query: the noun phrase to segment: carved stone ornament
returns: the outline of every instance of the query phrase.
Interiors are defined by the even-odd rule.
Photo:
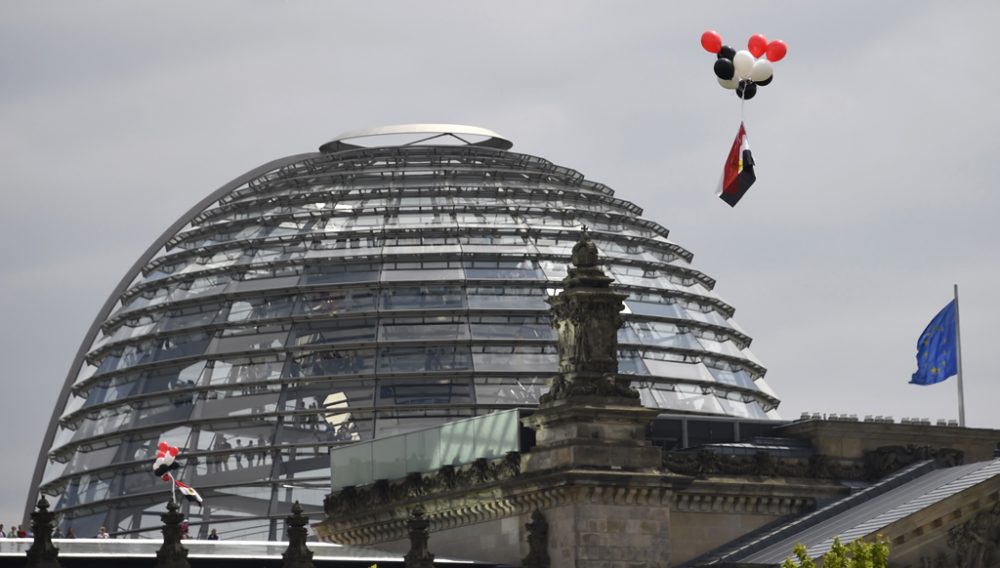
[[[407,523],[410,542],[410,549],[404,557],[404,568],[434,568],[434,555],[430,553],[428,547],[430,522],[425,517],[425,512],[422,506],[418,504],[411,512],[410,518]]]
[[[663,466],[671,472],[700,477],[715,475],[770,477],[801,477],[805,478],[862,481],[875,481],[914,463],[932,459],[947,467],[963,463],[963,453],[954,449],[910,446],[886,446],[867,452],[862,460],[835,459],[824,455],[814,455],[807,458],[779,458],[761,450],[752,455],[735,455],[719,454],[708,450],[663,452]]]
[[[303,513],[303,509],[298,501],[295,501],[291,509],[292,514],[286,517],[288,538],[288,546],[282,555],[283,561],[282,568],[316,568],[312,561],[313,552],[309,550],[306,543],[308,534],[306,527],[309,519]]]
[[[358,487],[346,487],[339,492],[328,495],[324,501],[325,512],[328,517],[337,518],[349,517],[373,507],[402,500],[430,496],[479,487],[485,483],[498,482],[515,477],[520,473],[521,455],[517,452],[509,452],[504,458],[490,460],[482,457],[471,464],[459,467],[448,465],[430,474],[412,473],[403,479],[394,481],[380,480],[370,485]]]
[[[163,543],[157,554],[156,568],[191,568],[187,560],[188,550],[181,544],[181,524],[184,517],[179,511],[176,503],[170,501],[167,506],[167,512],[161,514],[163,539]]]
[[[548,536],[549,526],[543,514],[536,508],[532,513],[530,522],[525,525],[528,535],[529,552],[522,561],[522,568],[549,568],[550,564],[550,558],[548,554]]]
[[[964,455],[961,451],[948,448],[933,448],[929,446],[885,446],[865,453],[864,460],[867,478],[872,480],[880,478],[919,461],[934,460],[943,466],[948,467],[964,464]]]
[[[43,495],[37,505],[36,511],[31,513],[32,529],[34,540],[26,554],[27,558],[25,568],[61,568],[58,559],[59,549],[54,546],[51,539],[54,527],[54,514],[49,511],[49,503]]]
[[[621,397],[638,398],[638,393],[630,388],[628,378],[618,378],[617,331],[624,322],[621,313],[625,296],[610,290],[613,279],[608,277],[599,266],[598,251],[584,228],[579,242],[574,246],[571,266],[563,283],[563,293],[548,299],[554,327],[557,333],[560,358],[560,373],[553,380],[550,390],[540,398],[542,403],[578,396]]]
[[[949,530],[947,542],[948,553],[943,552],[934,557],[924,556],[921,560],[921,568],[992,568],[1000,566],[1000,503],[996,503],[989,509],[981,511],[968,521]]]

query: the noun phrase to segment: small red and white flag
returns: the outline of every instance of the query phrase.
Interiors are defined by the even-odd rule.
[[[741,121],[740,127],[724,166],[722,178],[716,194],[732,207],[736,205],[757,179],[754,170],[754,162],[747,138],[745,127]]]
[[[176,479],[173,479],[173,483],[180,492],[188,501],[197,503],[200,507],[202,504],[202,498],[194,488]]]

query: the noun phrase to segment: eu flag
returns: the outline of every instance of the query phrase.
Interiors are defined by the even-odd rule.
[[[917,358],[918,370],[912,375],[911,384],[928,385],[943,381],[957,373],[957,349],[955,317],[956,302],[953,300],[940,311],[932,320],[920,336],[917,346]]]

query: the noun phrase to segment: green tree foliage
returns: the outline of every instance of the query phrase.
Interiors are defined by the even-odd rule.
[[[887,568],[888,564],[889,547],[887,542],[880,534],[873,542],[866,542],[859,540],[843,545],[837,537],[830,550],[822,556],[822,568]],[[807,548],[801,544],[797,544],[793,550],[794,560],[790,556],[782,563],[781,568],[816,568],[816,565],[807,553]]]

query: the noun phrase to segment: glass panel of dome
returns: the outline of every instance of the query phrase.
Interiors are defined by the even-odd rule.
[[[283,355],[273,355],[267,356],[263,355],[255,357],[232,358],[223,360],[216,360],[209,372],[205,373],[206,385],[220,385],[263,381],[275,379],[280,377],[283,363]]]
[[[561,261],[559,262],[548,260],[540,260],[538,263],[544,272],[545,278],[551,281],[560,281],[567,276],[567,268],[565,262]]]
[[[688,315],[687,319],[691,319],[724,327],[728,327],[728,322],[726,318],[715,311],[711,309],[704,311],[689,308],[687,309]]]
[[[558,356],[553,346],[498,346],[489,345],[485,346],[474,346],[473,358],[476,372],[497,371],[503,372],[508,371],[555,372],[558,367]]]
[[[507,286],[473,286],[468,289],[469,309],[513,309],[536,310],[547,310],[548,306],[545,300],[546,296],[543,289],[539,288],[513,287]]]
[[[543,316],[472,316],[470,325],[473,339],[530,339],[534,340],[543,339],[552,340],[556,338],[548,318]]]
[[[226,353],[261,350],[276,349],[283,347],[288,336],[289,325],[283,326],[260,326],[241,329],[226,329],[222,333],[232,335],[212,339],[211,346],[207,349],[207,353]],[[262,333],[251,333],[257,329]]]
[[[52,460],[48,460],[45,468],[45,472],[41,480],[41,484],[45,485],[60,477],[68,467],[70,463],[62,463]]]
[[[719,369],[711,367],[707,367],[709,371],[718,383],[733,385],[749,389],[757,390],[757,388],[747,372],[741,369],[736,371]]]
[[[376,406],[424,405],[467,404],[472,404],[471,386],[469,379],[441,379],[421,378],[419,379],[403,379],[379,380],[376,398]]]
[[[643,361],[649,371],[649,374],[662,377],[667,377],[675,379],[690,380],[705,382],[714,382],[714,379],[705,366],[701,364],[685,363],[673,361],[661,360],[648,357],[644,357]]]
[[[378,341],[384,341],[447,340],[459,340],[469,338],[469,325],[464,316],[434,316],[422,318],[398,318],[382,319],[379,324]]]
[[[387,310],[403,310],[437,308],[450,309],[457,309],[465,307],[466,296],[463,289],[459,286],[435,285],[390,288],[382,291],[382,309]]]
[[[750,402],[744,402],[728,400],[724,398],[719,398],[718,401],[727,415],[747,418],[764,420],[768,419],[767,415],[761,408],[758,403],[754,401]]]
[[[439,347],[406,347],[384,348],[379,350],[378,367],[377,373],[411,373],[415,372],[467,370],[471,368],[471,358],[468,346],[443,346]]]
[[[631,300],[626,300],[626,304],[631,312],[636,315],[655,316],[680,319],[686,319],[687,312],[677,305],[672,303],[659,303],[643,302]]]
[[[210,342],[211,336],[204,332],[193,332],[193,333],[164,337],[159,343],[156,349],[154,360],[159,361],[183,357],[188,357],[204,353]]]
[[[678,326],[672,323],[652,321],[634,321],[629,323],[635,331],[640,341],[646,345],[661,347],[673,347],[687,349],[698,349],[700,345],[695,337],[685,332],[681,332]]]
[[[723,414],[723,408],[719,400],[713,395],[663,390],[655,386],[639,389],[641,398],[644,406],[696,413]]]
[[[521,377],[517,378],[497,377],[478,378],[474,384],[477,405],[486,405],[537,404],[538,397],[547,389],[547,380],[542,377]]]
[[[169,489],[164,482],[144,469],[144,471],[124,473],[119,476],[120,480],[115,484],[121,488],[119,495],[135,495],[145,493],[155,492]]]
[[[345,319],[311,322],[302,324],[293,331],[294,345],[299,346],[326,344],[339,344],[357,342],[365,342],[376,341],[376,320],[369,318],[346,318]]]
[[[293,359],[290,370],[290,377],[304,377],[338,375],[363,375],[375,373],[375,353],[373,349],[347,349],[349,350],[328,351],[304,353],[298,355]]]
[[[717,353],[734,357],[743,357],[742,350],[731,341],[715,341],[705,338],[699,338],[699,342],[705,349],[714,353]]]
[[[368,311],[374,311],[376,304],[376,291],[369,289],[349,289],[345,290],[335,290],[303,295],[301,301],[296,305],[295,314],[313,317],[321,317],[344,313]]]
[[[458,280],[464,279],[465,274],[461,268],[436,268],[414,269],[391,269],[385,268],[381,274],[381,281],[385,282],[414,281]]]
[[[525,259],[518,261],[498,261],[478,260],[465,263],[466,277],[470,279],[532,280],[543,280],[545,276],[541,269],[537,267],[533,261]]]
[[[628,375],[648,375],[649,372],[640,354],[634,351],[620,351],[619,356],[618,373]]]
[[[82,408],[85,402],[85,399],[78,396],[72,395],[68,397],[68,398],[65,406],[62,413],[63,416],[70,414]]]
[[[321,264],[306,267],[304,275],[303,284],[328,284],[358,282],[378,282],[382,264],[360,264],[356,265],[334,264]]]

